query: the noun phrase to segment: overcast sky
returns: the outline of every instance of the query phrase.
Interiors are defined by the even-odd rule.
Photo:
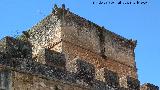
[[[152,83],[156,85],[160,86],[160,31],[160,0],[139,0],[138,4],[136,0],[122,0],[121,4],[118,4],[120,0],[0,0],[0,38],[9,35],[14,37],[21,33],[21,32],[26,30],[30,28],[41,20],[46,16],[51,13],[54,4],[58,4],[60,7],[63,2],[66,6],[68,8],[73,12],[79,15],[108,29],[116,33],[129,39],[134,39],[138,41],[138,43],[135,51],[136,55],[136,64],[137,64],[139,80],[141,81],[141,84],[148,82]],[[131,1],[131,4],[127,5],[122,3],[124,2],[128,2]],[[145,2],[147,4],[140,4],[141,2]]]

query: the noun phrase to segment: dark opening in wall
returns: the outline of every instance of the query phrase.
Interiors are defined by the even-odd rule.
[[[61,53],[51,50],[45,49],[45,61],[47,65],[53,66],[54,64],[54,66],[65,67],[66,64],[65,55]]]
[[[127,84],[128,88],[135,90],[139,90],[140,86],[140,81],[139,80],[128,76],[127,79]]]
[[[98,28],[98,33],[100,44],[100,50],[101,50],[100,54],[102,58],[106,59],[105,50],[105,34],[104,36],[105,31],[103,29],[105,28],[103,27],[99,29]]]
[[[105,69],[105,73],[104,74],[105,80],[107,84],[108,85],[114,87],[119,87],[119,78],[117,73],[107,69]]]
[[[1,70],[0,73],[0,90],[9,90],[9,86],[10,78],[9,80],[10,76],[9,78],[10,74],[9,71],[5,70]]]
[[[81,79],[85,82],[90,85],[92,85],[93,81],[93,80],[95,77],[95,67],[91,64],[81,60],[77,60],[77,79]]]

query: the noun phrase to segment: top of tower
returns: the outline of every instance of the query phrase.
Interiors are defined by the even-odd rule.
[[[129,48],[134,49],[136,47],[137,41],[135,40],[125,38],[107,29],[102,26],[100,26],[82,17],[80,17],[80,16],[69,11],[69,8],[66,9],[65,4],[61,4],[63,5],[60,7],[59,7],[55,4],[51,14],[46,17],[42,20],[36,25],[31,28],[28,32],[30,34],[32,32],[34,31],[32,30],[39,30],[38,27],[46,26],[48,24],[53,24],[53,22],[51,18],[57,18],[58,21],[59,19],[62,24],[62,21],[66,23],[75,22],[76,23],[81,27],[90,27],[88,28],[94,27],[101,31],[106,32],[112,36],[116,41],[117,42],[123,46]],[[66,25],[68,24],[64,24]],[[38,29],[35,29],[36,28]]]

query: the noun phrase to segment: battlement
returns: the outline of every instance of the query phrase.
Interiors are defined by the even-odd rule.
[[[141,90],[159,90],[159,87],[149,83],[144,83],[146,84],[141,85]]]
[[[64,55],[57,52],[48,50],[46,49],[42,49],[39,55],[38,59],[41,60],[47,60],[46,63],[40,63],[36,61],[33,59],[31,54],[32,50],[28,43],[21,41],[18,40],[11,37],[4,37],[0,42],[0,48],[1,46],[0,52],[1,50],[0,59],[0,65],[12,71],[31,74],[33,75],[37,75],[41,77],[45,77],[45,78],[53,80],[55,79],[62,80],[66,82],[79,84],[90,88],[93,86],[95,87],[93,88],[106,88],[106,84],[108,88],[120,88],[119,82],[119,78],[116,72],[111,71],[107,69],[104,70],[104,76],[105,80],[104,82],[100,81],[95,78],[95,66],[78,58],[76,60],[74,69],[77,69],[73,72],[67,71],[65,68],[65,59]],[[96,85],[100,85],[101,86],[96,86]],[[23,52],[26,51],[28,52]]]
[[[112,89],[114,90],[122,87],[119,86],[119,83],[114,83],[119,79],[115,79],[112,77],[119,78],[116,76],[111,76],[113,75],[112,73],[114,72],[110,71],[110,73],[106,72],[107,74],[111,74],[110,76],[106,75],[106,82],[102,82],[93,78],[95,77],[95,73],[94,66],[90,64],[80,60],[77,60],[77,66],[78,64],[77,72],[75,73],[66,71],[65,69],[54,66],[51,66],[46,64],[42,64],[35,61],[31,59],[23,58],[8,58],[4,59],[1,55],[0,60],[0,65],[3,66],[3,69],[7,69],[8,71],[12,71],[22,73],[34,75],[51,80],[59,80],[68,83],[76,84],[81,86],[83,87],[85,86],[86,88],[102,90],[106,90],[106,88]]]

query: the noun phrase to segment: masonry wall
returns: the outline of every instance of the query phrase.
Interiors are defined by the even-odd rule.
[[[71,84],[68,83],[68,84],[63,81],[57,80],[49,80],[45,78],[41,77],[28,74],[16,72],[12,72],[12,90],[88,90],[87,88],[81,87],[77,85]]]
[[[134,54],[134,45],[135,45],[133,41],[122,37],[97,25],[85,19],[74,14],[70,12],[68,13],[66,13],[63,20],[62,21],[62,35],[63,40],[65,40],[73,43],[82,47],[98,54],[102,54],[113,59],[131,66],[134,67],[135,67]]]
[[[69,25],[67,25],[68,23],[67,21],[66,24],[63,24],[62,29],[62,39],[67,42],[70,42],[76,45],[81,46],[81,47],[89,50],[90,51],[97,53],[97,54],[101,52],[100,49],[100,45],[99,45],[100,43],[96,28],[93,27],[89,28],[83,26],[79,26],[76,22],[72,21],[72,18],[69,23]],[[80,21],[79,21],[79,22],[83,23]]]
[[[85,80],[83,76],[80,76],[80,78],[77,77],[78,73],[72,73],[68,72],[65,70],[64,69],[52,66],[45,65],[38,62],[36,62],[32,60],[20,58],[16,58],[6,59],[1,58],[0,63],[0,65],[4,70],[9,71],[10,75],[9,73],[10,76],[5,79],[4,81],[11,84],[3,85],[3,87],[5,86],[6,88],[10,86],[11,89],[8,90],[12,90],[52,90],[115,90],[120,87],[113,87],[106,85],[109,83],[102,82],[97,80],[93,78],[92,81],[94,82],[89,83],[81,80]],[[88,66],[86,67],[87,71],[89,66],[90,69],[90,65],[92,67],[92,71],[94,71],[93,65],[87,63],[83,63],[83,65]],[[86,77],[89,77],[90,75],[91,74],[86,74]],[[6,77],[5,75],[9,75],[8,74],[4,74],[4,76]],[[2,77],[0,77],[1,81],[2,79]],[[55,88],[59,88],[60,89],[55,89]],[[81,62],[80,60],[80,62],[78,61],[80,64]],[[1,84],[2,82],[2,81],[0,82]],[[2,73],[1,71],[0,74]],[[81,69],[80,67],[79,69]],[[121,90],[120,88],[119,90]],[[122,90],[124,90],[123,88]]]
[[[113,62],[113,60],[109,59],[105,60],[102,56],[98,54],[85,49],[80,46],[73,44],[75,43],[68,42],[63,40],[62,43],[63,52],[62,53],[53,51],[48,49],[43,49],[40,56],[42,58],[38,58],[38,60],[46,61],[44,65],[42,62],[36,62],[34,59],[30,58],[31,54],[29,53],[32,52],[32,51],[29,46],[27,47],[25,46],[29,44],[22,44],[23,42],[10,37],[6,37],[5,40],[7,41],[2,43],[3,47],[8,47],[3,50],[2,48],[2,51],[0,55],[0,64],[9,67],[14,70],[21,72],[30,73],[26,75],[28,75],[32,74],[33,75],[35,74],[40,76],[43,75],[45,76],[43,77],[63,79],[63,82],[67,82],[68,79],[70,82],[77,83],[80,87],[80,85],[87,86],[94,86],[94,88],[99,87],[95,84],[101,84],[96,82],[99,81],[103,84],[99,85],[100,87],[105,88],[106,88],[105,83],[109,84],[110,83],[115,82],[116,85],[115,87],[123,87],[127,88],[128,87],[126,83],[127,83],[126,77],[133,77],[135,78],[134,72],[130,69],[124,69],[127,68],[126,65],[121,64],[118,62]],[[30,52],[28,53],[29,57],[23,57],[24,53],[20,53],[24,51],[24,50]],[[113,77],[108,73],[113,73],[115,79],[110,79]],[[20,54],[22,54],[22,57],[14,57]],[[10,51],[16,53],[9,53]],[[3,52],[7,50],[7,53]],[[106,71],[110,70],[110,71],[106,73]],[[67,72],[65,67],[67,67]],[[70,72],[74,74],[69,74]],[[66,64],[65,60],[66,61],[68,62]],[[121,67],[121,69],[118,68]],[[14,82],[17,83],[19,82]]]
[[[6,59],[0,58],[0,81],[0,89],[7,90],[92,90],[91,87],[82,85],[77,83],[76,80],[75,75],[65,71],[64,69],[52,66],[45,65],[38,62],[36,62],[32,60],[19,58],[15,59],[16,58]],[[6,72],[3,72],[4,71]]]
[[[28,31],[29,38],[27,40],[31,43],[32,47],[32,53],[33,59],[43,64],[47,64],[45,58],[44,54],[45,49],[47,49],[51,51],[56,51],[61,53],[65,55],[66,65],[62,67],[65,68],[66,66],[66,70],[72,72],[76,73],[77,72],[77,68],[75,65],[77,59],[80,59],[85,61],[95,66],[95,78],[98,80],[105,82],[105,77],[104,73],[105,73],[104,69],[107,69],[117,73],[120,81],[119,85],[127,88],[126,79],[127,76],[137,79],[137,72],[135,67],[134,58],[134,47],[127,42],[129,42],[128,40],[109,31],[104,29],[104,28],[99,26],[76,15],[68,11],[69,12],[64,12],[63,9],[58,12],[53,14],[53,13],[48,16],[43,20]],[[63,14],[58,16],[57,14],[61,14],[62,12]],[[128,45],[129,47],[126,46]]]
[[[33,27],[28,31],[23,32],[23,35],[15,39],[10,37],[6,37],[0,41],[0,89],[13,90],[139,90],[140,88],[140,83],[137,76],[137,72],[135,62],[134,50],[136,42],[122,37],[97,25],[66,10],[64,4],[61,8],[55,8],[52,13],[39,23]],[[141,87],[142,90],[150,89],[158,90],[158,87],[148,84]],[[3,69],[10,72],[7,73],[1,72]]]
[[[125,65],[121,64],[118,62],[111,60],[106,60],[104,59],[100,56],[95,53],[89,51],[78,46],[75,46],[74,44],[66,42],[63,42],[63,50],[65,54],[67,63],[66,62],[66,67],[68,71],[74,72],[76,73],[77,71],[76,60],[79,59],[83,60],[93,65],[94,65],[95,69],[95,79],[105,82],[104,71],[105,73],[104,68],[105,68],[112,71],[117,73],[119,77],[120,85],[120,86],[127,87],[127,76],[134,77],[132,78],[137,78],[137,75],[135,70],[134,69],[134,68],[129,67]]]
[[[105,47],[105,55],[111,58],[112,58],[112,59],[125,64],[134,68],[135,68],[136,64],[135,66],[135,60],[134,56],[135,58],[134,51],[134,47],[129,44],[130,41],[120,36],[115,35],[111,32],[109,31],[105,31],[107,32],[103,32],[103,33],[105,37],[104,44],[105,42],[104,46],[105,44],[104,49]]]
[[[42,57],[38,57],[41,49],[45,49],[45,48],[59,52],[63,53],[62,42],[62,41],[67,42],[69,42],[79,46],[82,48],[86,49],[91,52],[93,52],[103,57],[103,58],[107,57],[107,59],[114,60],[126,65],[130,66],[135,69],[136,69],[135,65],[134,56],[134,44],[133,46],[129,43],[130,41],[103,28],[74,14],[68,11],[67,12],[60,9],[58,14],[51,14],[43,20],[28,31],[28,32],[30,36],[29,41],[31,42],[33,50],[33,58],[36,58],[37,61],[39,60],[37,59]],[[38,61],[42,63],[45,64],[45,61],[39,61],[41,60]],[[60,15],[60,14],[64,12],[64,14]]]
[[[52,14],[51,14],[48,16],[39,23],[33,27],[28,31],[28,33],[30,36],[29,35],[29,40],[32,45],[33,51],[32,50],[33,58],[36,57],[38,57],[40,52],[40,50],[45,49],[53,50],[58,52],[62,52],[62,48],[60,47],[62,47],[61,38],[61,26],[60,28],[61,24],[60,21],[57,17]],[[39,61],[40,62],[44,64],[45,64],[45,61]],[[38,61],[38,59],[36,60]]]
[[[83,18],[80,18],[79,16],[67,14],[65,18],[64,16],[64,21],[62,21],[62,38],[63,44],[62,42],[63,53],[65,53],[67,62],[66,68],[67,66],[68,71],[72,71],[71,67],[74,62],[75,58],[80,58],[83,60],[85,60],[90,63],[94,65],[98,71],[102,68],[106,68],[118,73],[120,76],[121,77],[125,77],[130,76],[136,78],[137,78],[137,72],[135,67],[134,54],[134,49],[126,46],[122,46],[127,42],[127,39],[124,38],[104,29],[88,21]],[[101,77],[102,81],[105,79],[100,76],[97,76],[97,78]],[[117,39],[121,39],[123,41],[118,41]]]

